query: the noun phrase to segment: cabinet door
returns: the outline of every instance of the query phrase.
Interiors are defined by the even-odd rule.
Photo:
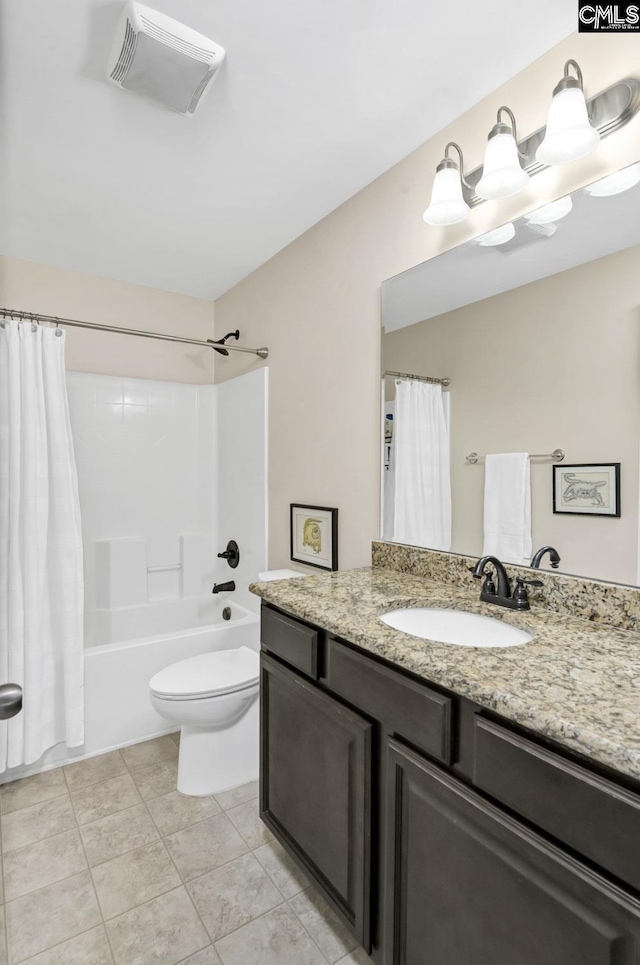
[[[261,660],[261,752],[260,785],[261,816],[273,833],[308,870],[363,945],[369,944],[370,864],[371,726],[366,720],[263,653]]]
[[[386,909],[386,964],[391,965],[639,965],[640,959],[640,903],[488,803],[456,779],[391,739],[389,743]]]

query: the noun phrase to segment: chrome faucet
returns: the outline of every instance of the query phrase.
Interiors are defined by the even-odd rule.
[[[476,579],[485,577],[480,596],[480,601],[518,610],[530,610],[530,603],[528,597],[527,586],[539,587],[543,585],[541,580],[516,577],[516,588],[513,594],[508,574],[502,562],[495,556],[488,555],[480,558],[474,567],[469,567],[470,571]],[[494,567],[497,583],[497,588],[492,573],[485,569],[489,563]]]
[[[547,545],[536,551],[531,561],[531,568],[535,568],[538,569],[545,554],[549,553],[550,564],[553,569],[557,569],[561,561],[558,551],[553,546]]]

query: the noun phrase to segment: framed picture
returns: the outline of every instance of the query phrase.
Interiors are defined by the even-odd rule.
[[[290,504],[290,534],[291,560],[334,572],[338,568],[338,509],[298,504]]]
[[[558,465],[553,467],[553,512],[562,514],[589,515],[620,517],[620,463],[608,463],[604,464]]]

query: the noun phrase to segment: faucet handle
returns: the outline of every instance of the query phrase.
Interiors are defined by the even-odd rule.
[[[527,586],[538,587],[543,586],[543,582],[538,579],[530,579],[522,577],[516,577],[516,587],[513,596],[517,609],[529,609],[529,602],[527,590]]]
[[[536,587],[540,587],[544,585],[542,580],[536,579],[532,579],[521,577],[516,577],[516,582],[519,587],[524,588],[526,585]]]
[[[485,570],[477,571],[477,568],[472,566],[467,568],[476,579],[484,578],[484,582],[482,590],[485,593],[492,595],[496,595],[496,587],[491,572]]]

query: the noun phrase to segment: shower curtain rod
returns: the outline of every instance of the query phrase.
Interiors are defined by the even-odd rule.
[[[209,348],[218,349],[221,345],[213,340],[199,340],[173,335],[168,335],[141,330],[120,327],[28,312],[5,309],[0,309],[0,317],[12,319],[31,321],[37,324],[42,322],[73,327],[83,328],[142,337],[173,342],[195,345]],[[264,347],[256,349],[224,343],[224,350],[253,354],[263,359],[268,358],[269,352],[268,348]]]
[[[384,377],[394,377],[404,379],[416,380],[434,384],[440,384],[444,386],[448,386],[452,380],[448,377],[442,378],[431,377],[392,371],[384,371]]]

